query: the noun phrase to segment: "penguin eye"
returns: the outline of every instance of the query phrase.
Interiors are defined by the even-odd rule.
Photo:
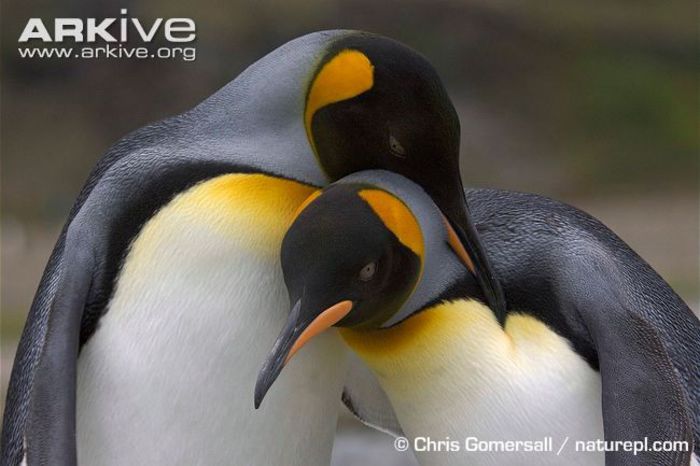
[[[365,282],[369,281],[375,276],[377,269],[377,263],[373,261],[369,263],[362,268],[359,273],[359,279]]]
[[[389,147],[392,154],[393,155],[400,158],[405,158],[406,151],[396,138],[390,134],[389,137]]]

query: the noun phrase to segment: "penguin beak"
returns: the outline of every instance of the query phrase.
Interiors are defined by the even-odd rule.
[[[477,231],[472,221],[465,195],[460,180],[459,184],[459,196],[457,202],[451,202],[439,203],[449,223],[452,227],[457,238],[466,251],[468,256],[463,259],[468,267],[472,270],[488,304],[500,320],[504,318],[506,310],[505,299],[502,289],[479,238]]]
[[[284,328],[273,345],[271,352],[258,375],[254,393],[254,405],[257,410],[266,394],[279,375],[281,371],[291,358],[309,341],[315,336],[326,330],[338,322],[352,310],[353,304],[350,300],[341,301],[319,313],[308,312],[302,305],[302,300],[298,300],[293,306]]]

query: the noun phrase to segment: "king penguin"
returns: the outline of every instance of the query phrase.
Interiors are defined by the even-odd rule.
[[[340,327],[343,340],[374,371],[396,414],[401,435],[405,435],[422,465],[681,465],[696,464],[700,394],[700,322],[687,306],[657,274],[619,238],[599,222],[577,209],[540,196],[495,190],[469,190],[466,194],[475,224],[498,275],[502,277],[509,311],[503,316],[487,305],[476,278],[478,270],[439,208],[419,185],[386,170],[355,173],[327,187],[299,212],[282,242],[281,259],[292,312],[260,373],[255,396],[261,399],[289,361],[310,339],[332,326]],[[646,442],[646,451],[624,450],[623,441]],[[521,442],[520,447],[499,447],[505,441]]]
[[[393,40],[355,31],[326,31],[306,35],[280,47],[245,70],[240,76],[191,110],[137,130],[113,145],[96,165],[72,209],[41,279],[17,352],[7,397],[2,436],[2,465],[176,464],[317,465],[329,463],[339,397],[349,405],[373,406],[376,386],[366,373],[345,377],[345,351],[336,335],[326,334],[294,363],[295,369],[257,413],[253,408],[254,377],[287,315],[287,298],[278,257],[281,240],[295,211],[317,188],[357,170],[379,168],[399,172],[420,184],[435,198],[479,270],[480,287],[492,307],[503,307],[503,295],[470,220],[458,170],[459,121],[437,74],[422,56]],[[361,416],[368,423],[395,425],[389,409],[386,416],[371,408]],[[368,404],[355,400],[369,395]]]

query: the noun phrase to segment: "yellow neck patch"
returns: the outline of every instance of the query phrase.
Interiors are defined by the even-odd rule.
[[[421,373],[428,374],[432,368],[443,371],[447,361],[454,359],[472,359],[486,367],[506,364],[521,365],[531,360],[534,364],[541,360],[534,356],[543,354],[563,357],[572,350],[568,341],[554,332],[543,322],[528,314],[509,314],[504,329],[500,326],[492,311],[480,302],[469,299],[441,303],[412,316],[396,326],[384,329],[368,330],[340,329],[340,333],[345,341],[367,364],[384,377],[397,377],[402,381],[411,374]]]
[[[301,213],[305,208],[321,195],[323,191],[320,189],[318,189],[305,199],[299,206],[292,217],[293,222]]]
[[[224,248],[235,247],[250,253],[279,260],[280,245],[296,210],[315,191],[313,187],[292,181],[261,174],[244,174],[234,173],[221,175],[202,182],[179,194],[146,223],[131,247],[130,258],[124,267],[147,266],[157,252],[171,244],[180,244],[186,240],[193,243],[188,251],[206,250],[219,245]],[[201,244],[191,238],[201,238]],[[124,273],[131,269],[124,269]]]
[[[374,68],[369,59],[361,52],[354,50],[347,49],[342,51],[325,64],[315,78],[307,96],[304,120],[308,138],[315,150],[311,129],[311,120],[316,111],[327,105],[352,98],[372,88],[374,81]]]
[[[467,252],[457,234],[454,230],[450,223],[444,215],[442,215],[443,222],[447,231],[448,242],[455,253],[470,271],[472,274],[476,275],[475,267],[471,258]]]
[[[372,189],[358,191],[358,195],[368,203],[375,213],[389,230],[397,237],[400,242],[416,254],[422,261],[424,254],[424,243],[421,229],[417,220],[405,204],[397,198],[385,191]]]

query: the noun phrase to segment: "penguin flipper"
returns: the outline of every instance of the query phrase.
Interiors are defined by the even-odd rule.
[[[379,384],[375,376],[353,352],[349,353],[348,371],[342,396],[342,401],[351,413],[363,423],[378,430],[389,434],[395,437],[404,435],[393,408],[386,394]]]
[[[76,374],[81,319],[92,281],[94,256],[87,240],[83,234],[68,226],[61,235],[44,274],[39,290],[33,303],[17,354],[10,384],[3,428],[2,449],[2,464],[15,465],[20,463],[26,454],[29,465],[36,464],[75,465],[77,461],[75,438]]]
[[[622,440],[643,441],[647,437],[650,445],[655,441],[687,441],[687,451],[649,451],[635,454],[623,451],[606,451],[606,465],[688,465],[693,451],[693,431],[687,399],[678,374],[674,367],[657,329],[645,316],[629,305],[619,291],[621,287],[615,273],[605,273],[606,267],[593,264],[588,260],[578,259],[574,275],[565,281],[569,290],[564,296],[581,316],[596,349],[602,382],[602,403],[605,440]]]

